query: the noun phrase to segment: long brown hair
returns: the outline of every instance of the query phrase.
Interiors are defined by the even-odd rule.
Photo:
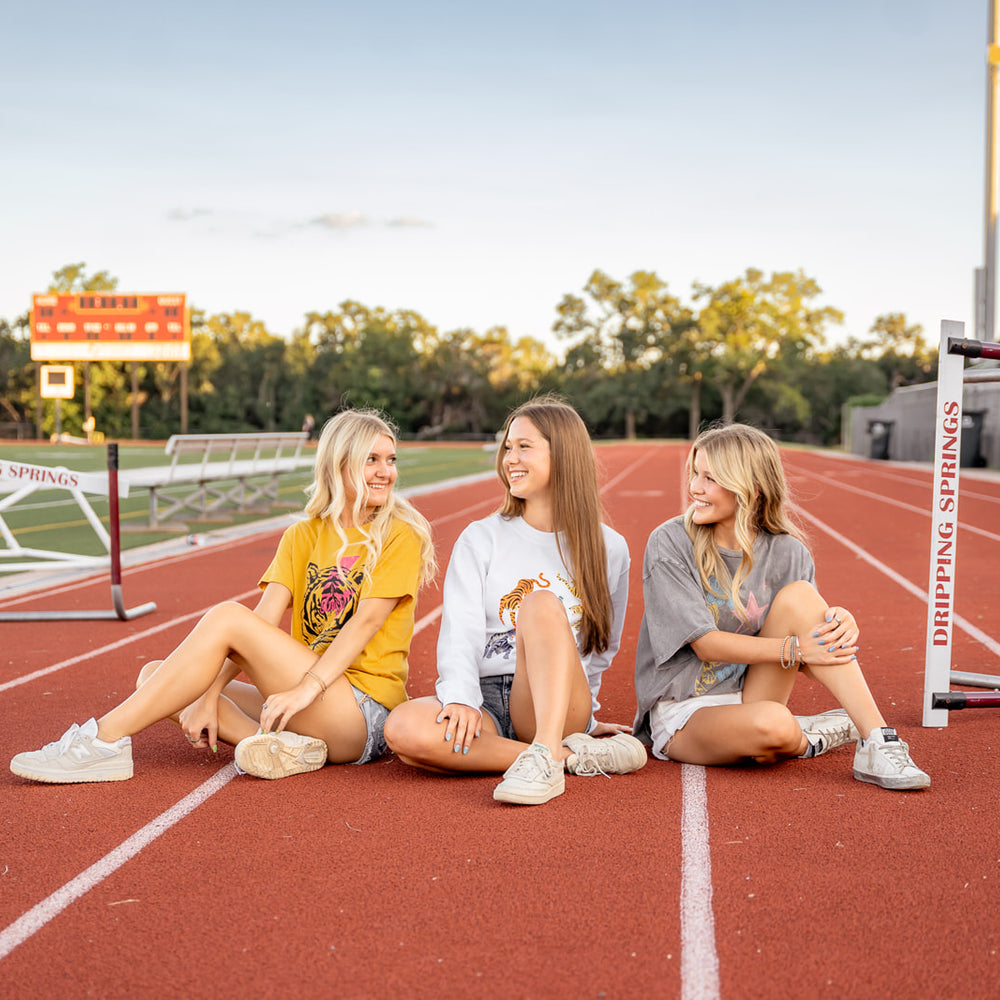
[[[765,433],[748,425],[735,423],[711,428],[701,433],[693,443],[687,462],[689,482],[695,477],[695,459],[700,452],[706,458],[714,480],[735,495],[736,511],[734,528],[742,559],[735,575],[731,576],[720,554],[713,525],[698,525],[692,521],[693,505],[685,512],[685,527],[694,547],[694,556],[704,589],[721,597],[730,597],[738,616],[747,622],[747,611],[739,597],[739,587],[753,568],[753,544],[758,531],[773,535],[788,534],[805,542],[804,533],[791,517],[789,495],[778,447]],[[711,582],[713,578],[720,585],[728,587],[728,593],[719,591]]]
[[[606,651],[610,641],[612,617],[612,602],[607,576],[607,554],[602,527],[602,512],[593,448],[585,424],[574,408],[555,396],[544,396],[526,402],[510,413],[504,426],[496,461],[497,473],[507,490],[500,514],[507,519],[523,516],[524,501],[512,495],[503,465],[504,451],[511,424],[518,416],[529,420],[550,445],[550,480],[553,522],[559,554],[572,573],[582,609],[580,629],[580,649],[583,654]]]

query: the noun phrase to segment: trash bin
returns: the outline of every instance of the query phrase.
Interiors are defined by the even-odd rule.
[[[988,410],[965,410],[962,416],[962,435],[960,457],[960,467],[985,467],[987,463],[981,449],[984,418]]]
[[[894,425],[894,421],[873,420],[868,422],[868,433],[871,437],[870,458],[878,460],[889,460],[891,431]]]

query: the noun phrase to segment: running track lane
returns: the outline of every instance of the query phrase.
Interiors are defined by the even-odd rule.
[[[267,931],[270,940],[281,939],[280,929],[275,930],[275,915],[280,923],[294,903],[280,904],[277,915],[268,910],[268,882],[262,878],[255,892],[265,906],[265,915],[258,915],[258,907],[242,907],[242,920],[230,925],[219,913],[234,894],[232,883],[247,882],[246,857],[269,857],[266,848],[285,839],[296,839],[292,833],[277,834],[273,827],[272,810],[300,828],[302,802],[289,802],[292,797],[305,799],[306,809],[313,800],[305,793],[322,787],[323,795],[314,796],[325,807],[331,790],[326,776],[336,777],[334,801],[344,800],[346,841],[366,840],[366,847],[376,835],[370,828],[368,838],[353,836],[364,833],[366,819],[351,815],[352,808],[365,816],[362,792],[366,789],[385,807],[373,815],[383,828],[392,798],[407,800],[406,822],[385,828],[392,831],[383,860],[386,864],[378,883],[386,892],[376,894],[379,905],[366,911],[370,890],[360,896],[351,882],[341,890],[355,905],[339,908],[350,913],[350,928],[365,924],[364,913],[370,913],[372,922],[367,927],[399,929],[400,935],[380,934],[374,943],[363,939],[352,955],[350,931],[337,960],[319,936],[314,949],[306,948],[301,958],[307,968],[292,974],[291,983],[314,984],[320,955],[337,962],[337,982],[348,986],[345,995],[366,995],[351,990],[351,975],[367,954],[381,954],[386,964],[385,985],[391,984],[414,995],[415,974],[428,993],[455,983],[469,995],[494,995],[499,967],[508,995],[573,996],[597,995],[620,996],[634,995],[637,989],[661,995],[677,995],[679,985],[689,997],[718,995],[710,971],[714,949],[692,960],[691,946],[705,943],[704,920],[707,911],[711,927],[713,910],[704,885],[711,886],[706,830],[702,827],[701,848],[706,860],[700,870],[696,867],[688,880],[688,857],[697,841],[679,844],[669,831],[676,826],[680,807],[689,812],[689,774],[705,780],[705,771],[654,762],[637,775],[611,783],[572,781],[568,795],[541,810],[499,810],[487,799],[495,778],[471,779],[459,783],[426,775],[415,775],[391,760],[353,773],[347,768],[327,768],[320,779],[302,779],[302,784],[252,782],[245,792],[256,802],[259,793],[266,795],[269,822],[263,825],[251,808],[246,827],[241,829],[241,839],[259,843],[256,851],[251,843],[241,843],[240,861],[221,884],[208,877],[208,888],[200,890],[193,880],[181,881],[186,891],[178,895],[176,864],[200,853],[189,837],[180,839],[161,864],[171,875],[160,904],[169,910],[176,953],[194,955],[195,966],[189,973],[184,962],[148,960],[149,985],[171,983],[171,989],[198,988],[197,958],[217,949],[207,947],[205,937],[217,944],[219,957],[237,950],[232,941],[245,943],[253,926]],[[782,835],[778,847],[788,853],[787,836],[775,821],[785,798],[791,798],[792,815],[801,815],[802,781],[789,782],[790,764],[769,772],[714,770],[707,776],[713,810],[713,830],[724,829],[723,836],[733,836],[728,827],[731,809],[758,791],[772,808],[759,818],[758,829],[746,824],[756,838],[776,830]],[[782,995],[777,986],[790,971],[801,995],[824,995],[819,980],[802,975],[806,966],[801,948],[792,951],[790,960],[760,959],[769,947],[758,948],[749,966],[725,958],[740,942],[741,927],[734,939],[720,934],[723,973],[728,968],[736,982],[723,996]],[[633,552],[634,571],[641,560],[642,534],[663,517],[663,506],[672,507],[677,503],[679,486],[668,481],[680,466],[669,460],[657,463],[668,476],[661,489],[628,490],[628,483],[637,479],[647,487],[651,486],[647,467],[623,483],[609,500],[614,523],[628,535]],[[128,914],[129,908],[142,909],[142,903],[125,894],[96,906],[91,892],[60,919],[60,923],[78,912],[89,912],[99,926],[107,925],[109,912],[116,913],[115,923],[125,922],[129,931],[142,937],[142,922]],[[839,794],[851,798],[869,793],[883,804],[887,794],[849,781],[849,759],[836,759],[837,767],[830,770],[837,754],[811,763],[810,771],[821,769],[835,779]],[[609,677],[607,703],[613,717],[624,717],[618,706],[628,707],[627,671],[621,671],[620,664]],[[95,986],[106,995],[117,995],[107,987],[119,982],[122,995],[139,995],[125,988],[129,985],[113,960],[109,963],[97,962]],[[324,815],[320,824],[304,824],[316,839],[298,862],[315,870],[315,848],[325,838],[340,843],[333,828],[337,822]],[[418,683],[426,685],[432,675],[431,628],[415,641],[415,658],[425,670]],[[742,900],[744,893],[731,893],[731,879],[724,875],[715,879],[717,900],[721,896],[725,914],[734,902],[742,915],[750,904]],[[485,897],[487,906],[466,905],[464,892],[445,891],[441,881],[469,885],[468,865],[478,866],[473,903]],[[149,754],[145,768],[161,775],[163,758],[176,750],[176,734],[170,726],[162,740],[164,753]],[[244,951],[233,982],[247,982],[247,964],[259,975],[264,958],[251,947]],[[525,848],[542,849],[547,845],[570,854],[568,872],[564,867],[564,857],[546,855],[540,871],[533,853],[526,859]],[[165,840],[180,835],[175,829],[124,868],[150,867],[150,855],[159,853]],[[684,919],[676,912],[676,899],[691,900],[689,885],[697,885],[701,881],[700,909],[686,905]],[[217,842],[225,843],[234,828],[231,808],[219,816]],[[401,843],[414,852],[394,879],[393,861]],[[208,913],[227,926],[229,933],[216,938],[205,925]],[[450,933],[437,949],[428,946],[438,935],[427,936],[428,919],[432,928],[446,927]],[[541,980],[537,971],[524,973],[523,966],[533,956],[540,956],[547,974]],[[140,880],[155,900],[157,891],[155,866]],[[498,869],[503,873],[504,889],[515,897],[515,904],[508,908],[496,881]],[[98,792],[105,804],[112,786],[98,789],[76,787],[82,797]],[[633,644],[639,616],[632,615],[626,627],[626,644]],[[580,822],[579,809],[571,808],[591,793],[595,802],[584,811],[585,823]],[[386,894],[405,903],[392,911],[392,921],[386,921]],[[198,815],[220,812],[220,796],[200,807]],[[568,940],[550,925],[555,918],[572,928]],[[189,781],[191,757],[180,754],[179,769]],[[858,942],[856,930],[846,943],[854,949],[850,961],[857,966]],[[33,941],[13,954],[4,965],[10,965],[34,947]],[[684,797],[683,807],[677,798],[678,772],[683,773]],[[682,885],[677,882],[676,869],[683,854],[685,875]],[[834,908],[822,930],[829,934],[828,923],[838,915],[837,897],[833,897]],[[716,848],[725,855],[733,852],[730,841],[722,841]],[[718,795],[716,785],[721,778],[731,781],[732,789],[720,786],[724,794]],[[545,889],[546,906],[536,899],[539,881]],[[815,994],[801,990],[802,982],[817,983]],[[189,925],[199,932],[183,949]],[[370,775],[378,769],[377,781],[360,781],[358,774]],[[678,945],[685,949],[682,959],[683,974],[678,972]],[[892,796],[898,800],[924,801],[923,796]],[[774,883],[779,869],[763,864]],[[415,925],[406,919],[413,907],[419,916]],[[389,937],[400,936],[398,951],[390,947]],[[852,566],[848,578],[852,584],[857,583],[857,570]],[[307,895],[317,889],[309,880],[302,888]],[[202,900],[190,911],[189,893]],[[837,996],[852,996],[840,981]],[[624,936],[607,926],[619,920]],[[424,946],[415,948],[409,937],[411,931]],[[853,905],[840,907],[840,914],[855,913]],[[587,949],[581,952],[579,943],[581,936],[587,939]],[[484,956],[484,936],[490,940],[490,951]],[[753,993],[754,981],[763,990],[767,983],[767,992]],[[216,860],[223,873],[228,856]],[[484,849],[491,849],[494,856],[484,862]],[[133,790],[137,780],[117,787]],[[414,788],[419,788],[421,801],[414,802]],[[633,571],[633,598],[639,582]],[[474,838],[463,836],[470,829],[477,831]],[[588,883],[574,892],[575,881]],[[160,726],[148,735],[161,737]],[[838,950],[841,970],[846,957]],[[750,892],[744,895],[753,899],[763,894]],[[805,888],[801,871],[797,887]],[[749,833],[734,843],[750,841]],[[782,854],[783,866],[794,868]],[[70,953],[67,967],[76,968]],[[471,842],[472,847],[463,851],[457,848]],[[228,805],[238,808],[230,793]],[[608,858],[608,844],[617,855]],[[198,819],[198,827],[205,825],[207,817]],[[638,923],[634,920],[636,908],[641,911]],[[806,883],[816,874],[807,870]],[[571,964],[556,957],[571,956]],[[884,843],[881,838],[876,845],[884,852]],[[707,820],[707,811],[702,811],[701,823]],[[246,575],[234,573],[234,578],[243,580]],[[421,505],[433,506],[430,497]],[[483,823],[476,823],[481,808]],[[434,822],[419,823],[421,816]],[[189,922],[180,918],[189,911]],[[285,871],[283,883],[292,877]],[[336,877],[331,873],[321,884]],[[414,826],[421,836],[413,838]],[[807,766],[797,765],[805,775]],[[779,930],[788,933],[778,920]],[[848,778],[844,789],[845,765]],[[757,979],[762,968],[765,978]],[[119,879],[120,872],[107,881]],[[280,784],[281,795],[274,794]]]

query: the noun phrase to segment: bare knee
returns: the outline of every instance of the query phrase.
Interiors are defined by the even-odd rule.
[[[751,756],[760,763],[772,763],[798,754],[802,739],[802,732],[790,710],[779,702],[763,701],[751,704],[754,709],[752,721],[753,735],[756,746]]]
[[[146,663],[139,673],[136,682],[136,688],[139,688],[155,671],[163,661],[161,660],[156,660]]]
[[[518,607],[517,614],[517,623],[519,628],[538,626],[549,627],[553,624],[566,623],[568,628],[568,620],[564,606],[561,600],[550,591],[542,590],[534,590],[523,598]]]
[[[416,760],[424,760],[430,756],[433,744],[440,743],[441,735],[433,731],[436,727],[427,724],[427,715],[411,702],[407,702],[392,710],[386,720],[384,727],[384,737],[389,748],[400,757]]]

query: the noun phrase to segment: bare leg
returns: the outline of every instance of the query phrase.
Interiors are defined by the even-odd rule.
[[[708,765],[733,763],[750,758],[764,764],[799,756],[807,750],[808,742],[787,706],[797,675],[796,671],[782,668],[779,662],[754,663],[746,671],[742,705],[707,707],[696,712],[671,741],[668,752],[671,759]],[[856,660],[841,664],[804,667],[803,672],[822,683],[846,711],[864,737],[873,729],[885,724]],[[776,596],[759,634],[773,637],[806,633],[822,621],[828,605],[811,584],[799,581],[782,589]]]
[[[592,701],[589,686],[581,664],[578,649],[562,603],[551,593],[535,591],[523,600],[518,610],[516,641],[517,659],[510,700],[511,719],[517,734],[525,740],[546,745],[556,761],[565,759],[570,752],[561,746],[563,738],[571,733],[584,731],[590,718]]]
[[[442,706],[435,697],[424,697],[403,703],[390,713],[385,726],[385,735],[388,745],[404,763],[427,770],[446,773],[461,772],[503,773],[526,748],[528,744],[500,737],[490,716],[484,713],[482,721],[481,735],[473,740],[468,753],[454,752],[455,743],[444,740],[448,721],[437,722]]]
[[[871,730],[886,724],[874,700],[857,660],[853,659],[844,664],[808,666],[802,672],[824,685],[847,712],[863,737],[867,737]],[[805,633],[824,620],[827,603],[810,583],[797,582],[782,589],[775,598],[760,634],[774,636]],[[783,670],[779,663],[759,663],[748,668],[744,688],[744,703],[767,698],[787,705],[796,676],[795,670]]]
[[[111,741],[136,733],[162,719],[173,717],[207,691],[228,655],[234,653],[261,696],[294,687],[315,660],[317,655],[280,628],[267,623],[243,605],[227,601],[206,613],[185,640],[143,680],[135,692],[125,701],[98,720],[100,739]],[[323,700],[318,699],[292,719],[292,731],[326,740],[331,761],[355,760],[361,754],[367,737],[365,723],[348,682],[342,677],[329,687]],[[242,686],[234,690],[226,708],[220,698],[220,734],[227,742],[256,732],[256,722],[250,732],[245,732],[247,709],[252,707]]]

